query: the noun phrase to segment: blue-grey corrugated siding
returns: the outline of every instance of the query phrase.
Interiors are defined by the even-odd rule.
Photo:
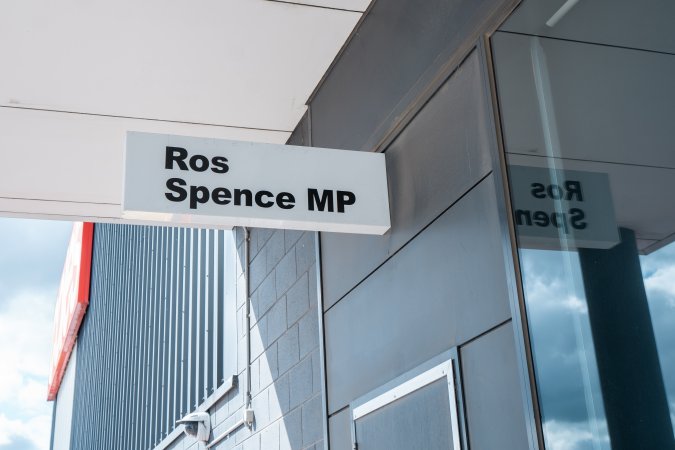
[[[90,298],[90,304],[78,336],[78,364],[76,374],[71,449],[151,449],[173,430],[175,421],[193,409],[217,388],[231,372],[225,352],[236,352],[236,347],[224,348],[226,344],[224,325],[233,323],[232,318],[227,318],[223,300],[226,285],[226,237],[225,231],[103,224],[95,226]]]

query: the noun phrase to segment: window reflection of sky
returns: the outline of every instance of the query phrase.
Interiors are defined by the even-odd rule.
[[[675,243],[640,258],[658,351],[670,408],[671,418],[675,429]]]
[[[570,252],[521,249],[520,253],[537,376],[547,450],[601,450],[610,449],[595,358],[578,257],[575,252]],[[675,243],[649,255],[640,257],[650,310],[671,410],[671,418],[675,425]]]

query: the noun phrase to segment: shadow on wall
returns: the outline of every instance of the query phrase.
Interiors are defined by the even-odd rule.
[[[323,434],[316,275],[314,233],[285,230],[253,229],[250,234],[251,345],[251,394],[255,420],[252,430],[243,427],[212,448],[218,449],[318,449],[323,447]],[[245,261],[243,230],[237,228],[238,273],[237,309],[239,386],[227,395],[216,407],[212,415],[213,437],[217,436],[241,419],[246,386],[245,292],[245,280],[243,276]]]

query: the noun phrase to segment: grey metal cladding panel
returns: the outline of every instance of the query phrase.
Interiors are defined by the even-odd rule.
[[[303,116],[288,139],[287,142],[288,145],[305,146],[310,146],[309,131],[309,109]]]
[[[518,372],[514,333],[510,322],[472,342],[460,349],[464,394],[464,399],[470,446],[471,450],[520,450],[529,448],[526,431],[525,414],[523,407],[521,384]]]
[[[345,406],[351,401],[438,354],[470,339],[510,318],[510,309],[500,230],[492,176],[490,175],[367,279],[325,314],[325,332],[329,413]]]
[[[475,41],[482,31],[484,24],[497,8],[513,2],[505,0],[388,0],[376,2],[311,101],[313,146],[361,150],[368,150],[390,126],[393,118],[404,112],[408,105],[436,74],[439,67],[461,47]]]
[[[364,236],[329,233],[321,233],[324,307],[329,308],[354,286],[468,190],[491,170],[491,147],[495,146],[494,131],[478,53],[474,51],[389,147],[386,152],[390,197],[392,229],[383,236]]]
[[[348,407],[333,415],[329,419],[329,430],[330,450],[353,450],[352,444],[351,431],[350,411]]]
[[[429,450],[447,450],[455,448],[451,427],[452,419],[449,399],[449,390],[447,378],[438,379],[407,394],[355,420],[355,434],[359,450],[408,450],[412,449]]]

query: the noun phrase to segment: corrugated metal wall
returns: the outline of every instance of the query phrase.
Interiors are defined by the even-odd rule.
[[[151,449],[172,431],[176,420],[191,411],[236,371],[235,264],[236,255],[232,232],[224,231],[100,224],[95,227],[90,304],[78,337],[78,362],[75,391],[71,449]]]

